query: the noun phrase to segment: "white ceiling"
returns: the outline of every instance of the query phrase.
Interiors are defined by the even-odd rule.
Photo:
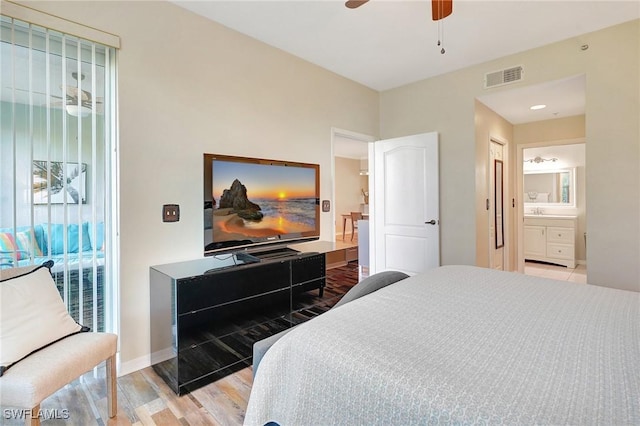
[[[612,1],[588,1],[510,0],[504,1],[454,0],[453,14],[441,21],[446,54],[441,54],[437,44],[438,24],[431,20],[431,1],[411,0],[372,0],[357,9],[347,9],[342,1],[335,0],[261,1],[202,1],[174,0],[176,4],[240,32],[379,91],[386,90],[430,77],[597,30],[640,17],[640,3],[636,0]]]
[[[560,80],[548,82],[542,84],[525,86],[480,97],[478,99],[492,110],[497,112],[508,121],[513,124],[521,124],[529,122],[566,117],[584,114],[586,98],[585,91],[586,79],[584,74]],[[535,105],[546,105],[544,109],[534,110],[529,108]]]
[[[175,0],[175,4],[378,91],[383,91],[413,82],[611,26],[640,17],[640,4],[637,0],[609,1],[594,1],[508,0],[504,1],[454,0],[453,14],[440,22],[446,54],[441,54],[438,45],[438,24],[431,20],[431,2],[419,0],[372,0],[355,10],[345,8],[343,0],[251,1],[201,1]],[[584,75],[564,80],[485,96],[479,100],[514,124],[582,114],[585,108]],[[353,158],[366,157],[360,142],[354,142],[336,155]],[[544,110],[530,111],[529,106],[541,103],[548,105]]]

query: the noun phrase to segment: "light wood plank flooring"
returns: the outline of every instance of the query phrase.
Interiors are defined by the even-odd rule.
[[[109,419],[107,413],[106,388],[104,366],[84,375],[43,401],[41,405],[43,426],[56,425],[100,426],[107,425],[156,425],[160,426],[169,425],[242,425],[251,389],[253,372],[251,366],[188,394],[178,397],[155,372],[151,367],[117,378],[118,396],[118,412],[115,418]],[[346,266],[328,270],[325,292],[325,299],[332,298],[336,301],[358,281],[358,263],[350,263]],[[0,425],[23,425],[25,420],[14,418],[10,407],[1,407]]]
[[[252,383],[252,369],[249,367],[186,395],[178,397],[150,367],[118,378],[118,412],[115,418],[109,419],[107,415],[105,373],[103,367],[81,377],[45,400],[41,405],[43,426],[54,425],[135,425],[241,425],[244,418]],[[7,418],[11,416],[11,409],[3,406],[1,425],[24,425],[23,420]]]

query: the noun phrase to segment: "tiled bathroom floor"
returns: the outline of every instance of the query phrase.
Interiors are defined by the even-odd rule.
[[[579,265],[574,269],[561,266],[539,263],[526,261],[525,264],[524,274],[542,277],[575,282],[580,283],[587,283],[587,272],[586,265]]]

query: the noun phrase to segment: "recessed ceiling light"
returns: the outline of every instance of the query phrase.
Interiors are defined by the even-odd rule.
[[[530,107],[530,110],[538,110],[546,108],[546,105],[542,104],[538,104],[540,105],[534,105]]]

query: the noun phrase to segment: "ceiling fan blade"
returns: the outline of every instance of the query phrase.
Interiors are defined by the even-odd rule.
[[[80,96],[79,95],[81,92],[81,97],[83,101],[90,100],[91,98],[91,93],[87,91],[83,90],[79,90],[78,87],[72,86],[66,86],[66,90],[67,96],[76,98]],[[64,89],[63,85],[60,89]]]
[[[90,102],[91,98],[91,93],[87,91],[83,90],[81,91],[82,95],[82,100],[84,101],[89,100]]]
[[[77,97],[78,93],[78,88],[73,86],[66,86],[66,87],[61,85],[60,88],[66,93],[67,97]]]
[[[352,9],[358,8],[359,7],[368,2],[370,0],[347,0],[345,4],[346,7]]]
[[[453,7],[453,0],[432,0],[432,20],[435,21],[439,20],[448,16],[452,13]]]

